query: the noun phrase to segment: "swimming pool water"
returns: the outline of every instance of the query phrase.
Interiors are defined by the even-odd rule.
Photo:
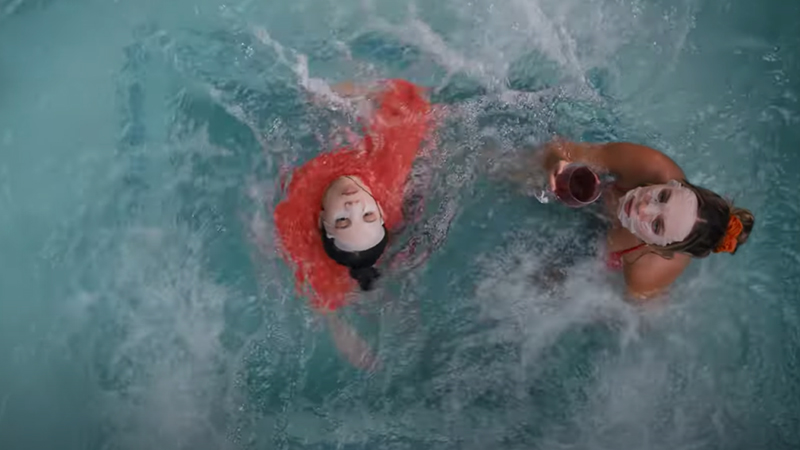
[[[792,449],[800,447],[800,313],[799,152],[800,6],[791,2],[587,0],[393,2],[384,0],[264,2],[48,1],[0,1],[0,449],[619,449]],[[426,190],[424,215],[401,235],[393,254],[416,246],[411,259],[388,273],[382,288],[345,312],[378,354],[383,368],[372,374],[356,371],[337,355],[325,327],[293,292],[290,272],[275,254],[270,206],[278,202],[280,173],[327,148],[349,118],[326,93],[329,84],[347,79],[367,80],[398,76],[431,86],[445,110],[437,145],[414,178]],[[756,230],[740,253],[697,261],[675,286],[668,306],[636,312],[619,300],[619,279],[608,277],[592,254],[600,228],[590,212],[539,204],[487,173],[487,153],[500,152],[502,161],[555,133],[578,139],[633,140],[664,150],[683,167],[692,181],[729,196],[756,214]],[[552,267],[564,268],[563,280],[553,281]]]

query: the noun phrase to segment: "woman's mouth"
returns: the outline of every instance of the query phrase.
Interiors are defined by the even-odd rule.
[[[358,193],[358,189],[354,187],[350,187],[352,188],[348,188],[342,192],[342,195],[348,196],[353,195]]]
[[[633,198],[631,198],[625,203],[624,208],[625,214],[629,217],[632,209],[633,202]]]

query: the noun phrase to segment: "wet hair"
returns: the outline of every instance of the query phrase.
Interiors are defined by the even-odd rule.
[[[368,249],[361,251],[344,251],[336,246],[333,239],[327,236],[324,228],[320,228],[323,246],[326,254],[338,264],[348,267],[350,276],[358,282],[360,288],[365,291],[373,289],[375,281],[380,277],[380,273],[374,266],[382,255],[388,243],[388,232],[384,225],[384,237],[379,243]]]
[[[684,180],[680,183],[694,192],[698,200],[697,222],[690,233],[683,241],[663,246],[652,246],[657,252],[668,255],[678,252],[685,253],[697,258],[703,258],[711,254],[722,242],[726,235],[730,218],[735,215],[742,223],[742,230],[737,239],[737,245],[732,254],[747,241],[754,225],[755,219],[752,213],[747,209],[735,207],[730,201],[707,189],[693,185]]]

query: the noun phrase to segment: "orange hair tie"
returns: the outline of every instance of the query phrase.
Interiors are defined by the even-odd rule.
[[[742,221],[736,215],[731,215],[728,224],[725,236],[720,244],[716,248],[713,252],[717,253],[724,252],[733,253],[737,247],[737,240],[743,229]]]

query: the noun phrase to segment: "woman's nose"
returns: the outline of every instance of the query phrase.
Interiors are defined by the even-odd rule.
[[[642,202],[639,206],[638,210],[638,214],[643,217],[647,217],[659,214],[659,205],[647,202]]]

